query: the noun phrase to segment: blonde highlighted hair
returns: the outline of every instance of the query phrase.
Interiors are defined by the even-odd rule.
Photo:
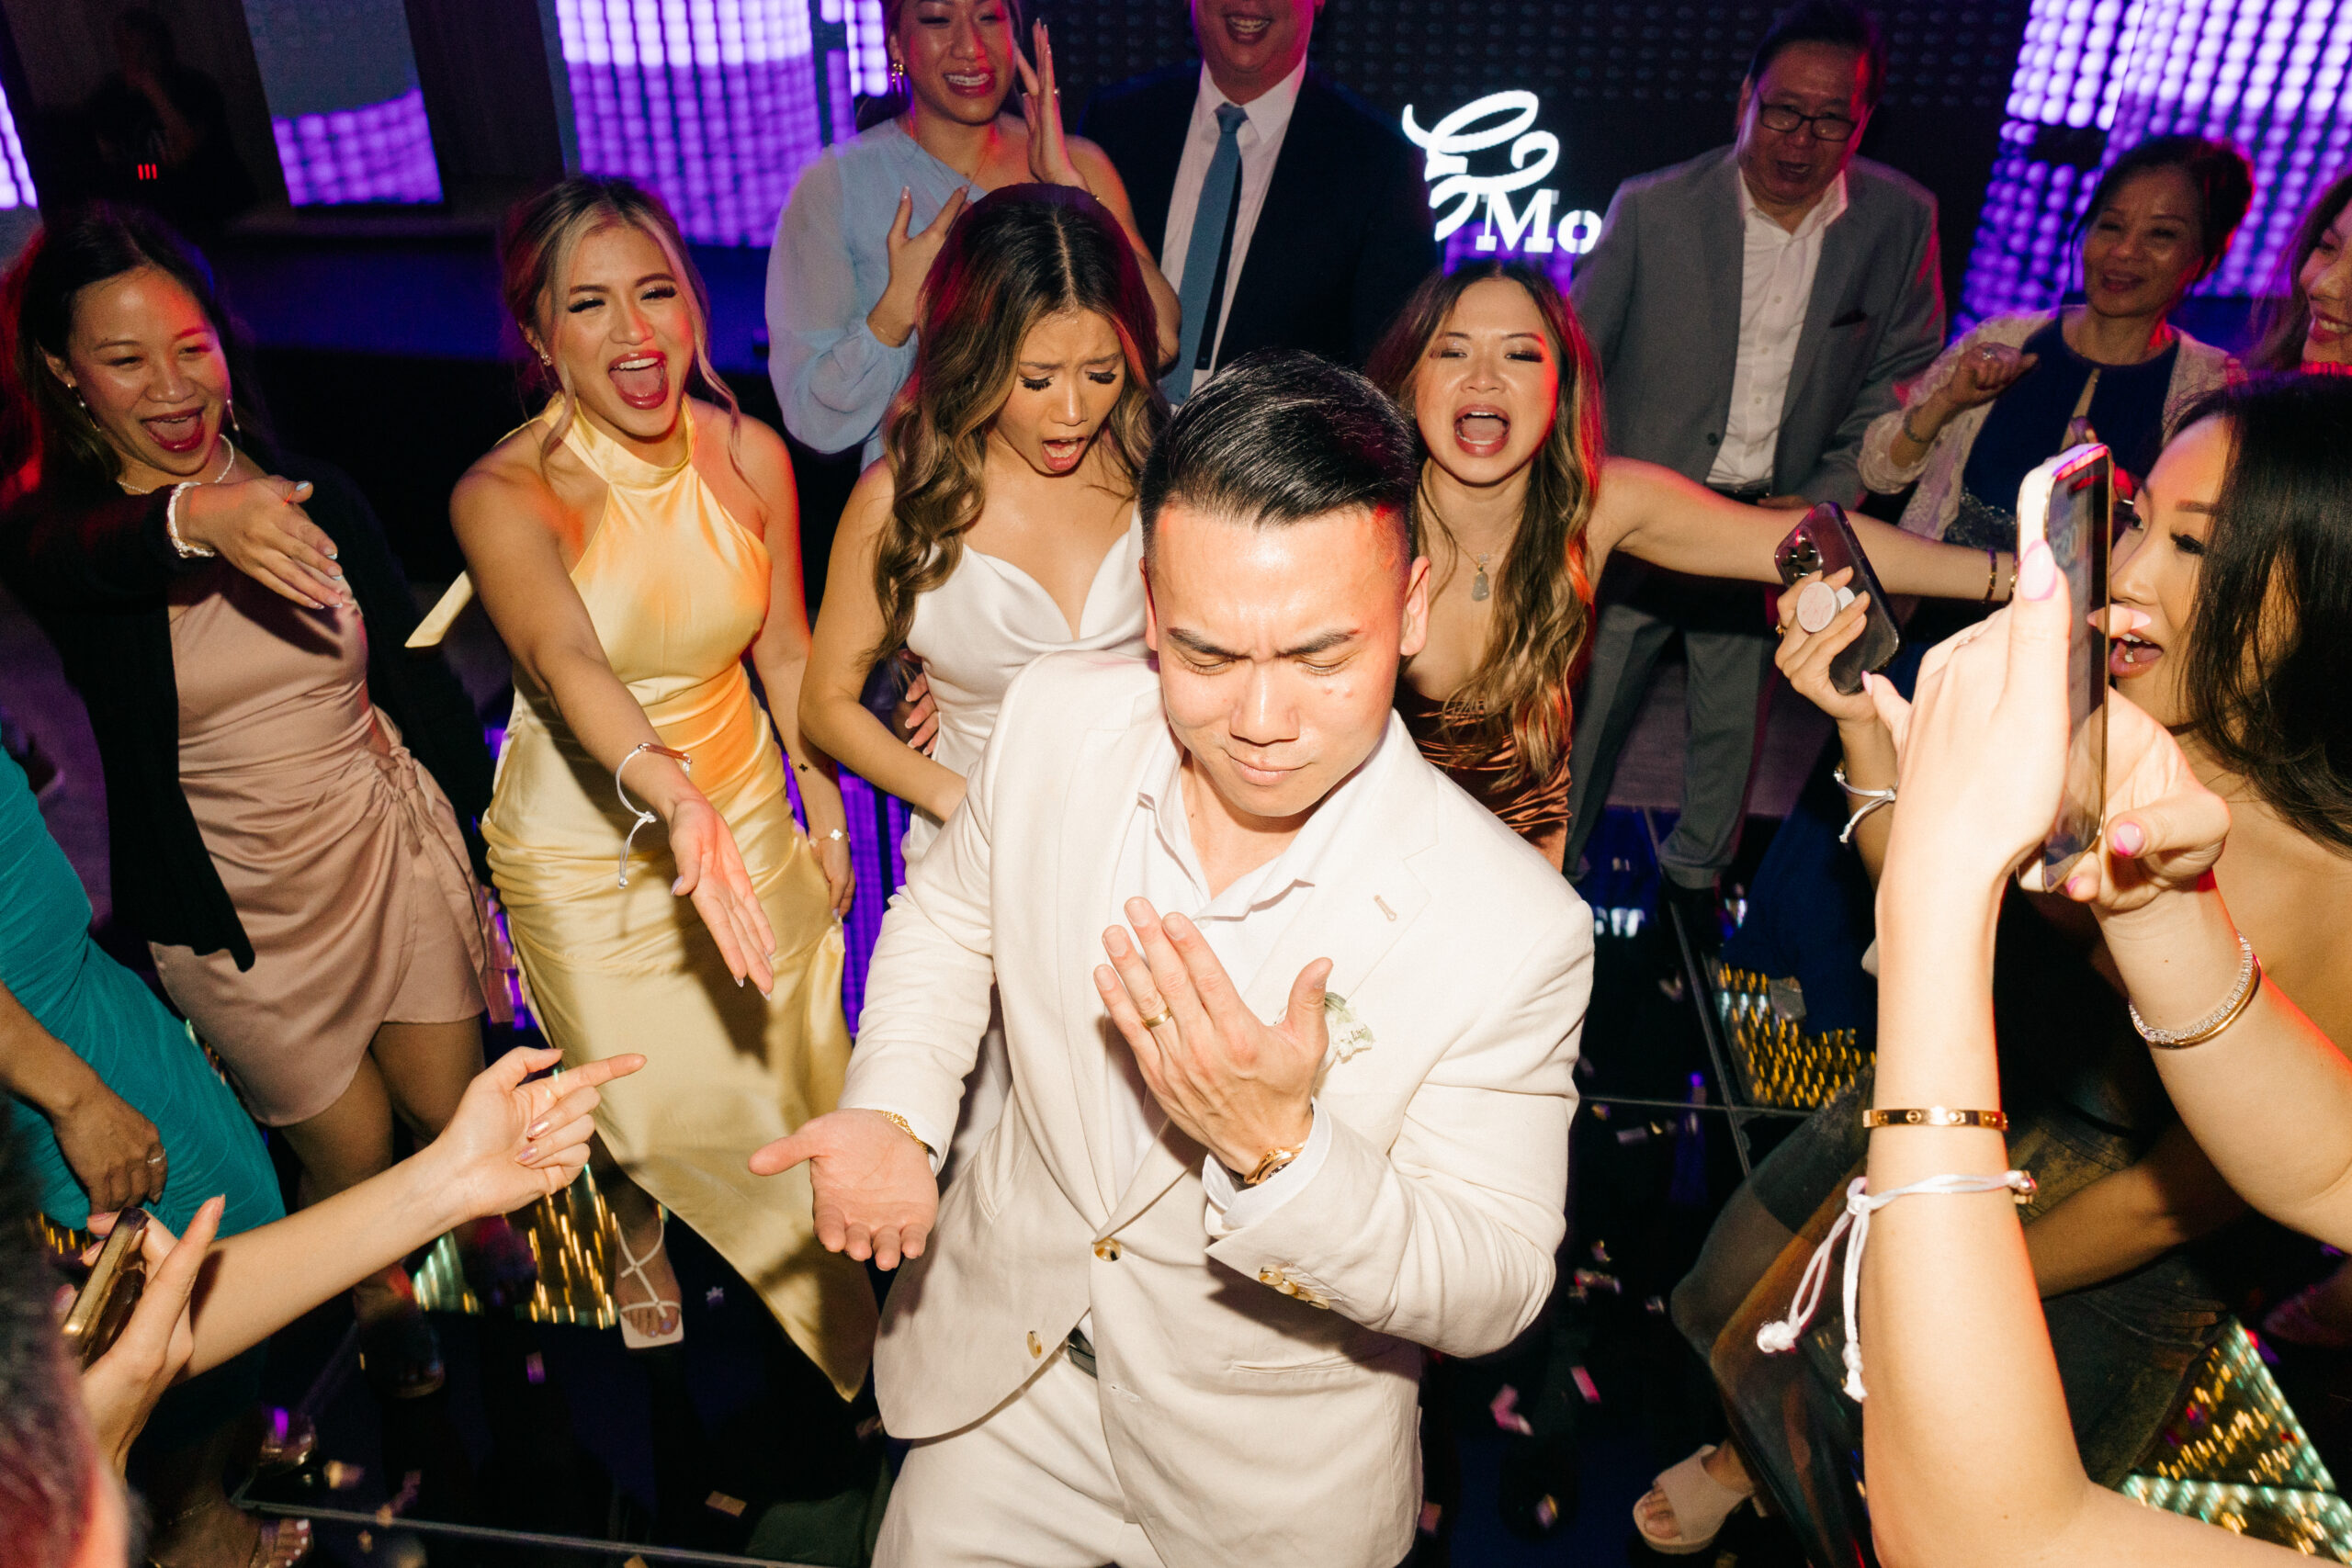
[[[574,256],[582,239],[608,226],[634,227],[655,243],[689,301],[693,326],[693,355],[685,392],[703,390],[729,412],[729,462],[742,474],[733,448],[742,417],[740,401],[710,359],[708,345],[709,300],[706,286],[690,259],[675,219],[660,198],[628,177],[582,175],[566,178],[511,209],[502,231],[499,248],[503,301],[535,354],[525,368],[526,385],[563,400],[563,408],[541,442],[541,459],[554,453],[578,413],[578,392],[548,346],[553,343]]]

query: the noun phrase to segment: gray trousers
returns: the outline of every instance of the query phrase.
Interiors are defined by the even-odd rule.
[[[1720,604],[1706,607],[1714,613],[1678,614],[1669,594],[1645,592],[1601,606],[1594,634],[1592,659],[1573,736],[1569,831],[1564,861],[1571,875],[1605,805],[1618,761],[1642,707],[1658,658],[1678,632],[1685,644],[1687,732],[1679,820],[1659,850],[1660,866],[1668,878],[1686,888],[1707,888],[1736,855],[1770,692],[1774,642],[1763,620],[1761,587],[1743,590],[1755,601],[1756,631],[1728,630]]]

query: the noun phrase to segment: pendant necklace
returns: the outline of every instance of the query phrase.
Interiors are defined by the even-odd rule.
[[[1487,570],[1488,554],[1480,554],[1475,558],[1476,570],[1470,592],[1470,598],[1475,602],[1482,602],[1489,599],[1490,586]]]

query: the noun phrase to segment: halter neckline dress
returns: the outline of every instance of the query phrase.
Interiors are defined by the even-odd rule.
[[[747,1156],[836,1105],[850,1045],[840,1000],[844,942],[815,852],[793,818],[779,748],[743,665],[769,612],[771,558],[763,536],[731,516],[696,468],[692,412],[686,456],[673,465],[654,465],[576,416],[562,432],[562,446],[607,486],[602,514],[570,573],[608,660],[665,744],[692,755],[691,778],[728,823],[776,938],[774,996],[735,984],[692,902],[670,893],[677,871],[660,824],[637,834],[627,888],[616,886],[616,857],[634,820],[616,797],[612,772],[583,751],[548,696],[517,669],[514,703],[483,833],[531,1003],[547,1037],[573,1063],[634,1050],[649,1058],[642,1071],[608,1088],[594,1118],[606,1145],[633,1179],[714,1247],[758,1291],[784,1330],[849,1399],[864,1381],[877,1315],[862,1268],[815,1241],[806,1166],[774,1179],[751,1175]],[[525,428],[539,439],[559,416],[559,402]]]

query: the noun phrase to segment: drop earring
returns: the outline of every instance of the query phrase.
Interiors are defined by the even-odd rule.
[[[894,56],[890,61],[888,72],[888,88],[893,94],[904,90],[906,84],[906,74],[902,62]]]
[[[238,440],[243,440],[242,429],[238,421],[232,399],[224,400],[225,414],[229,427]]]

